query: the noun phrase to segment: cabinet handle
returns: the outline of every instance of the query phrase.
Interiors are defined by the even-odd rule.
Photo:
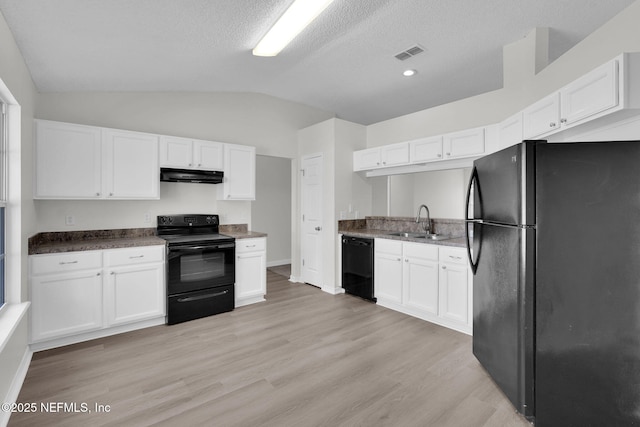
[[[199,167],[201,167],[201,164],[196,165]]]
[[[405,262],[409,263],[408,262],[410,261],[406,258],[405,257]]]
[[[453,256],[449,255],[449,256],[451,259],[455,259],[459,260],[463,258],[459,256]]]
[[[449,156],[452,154],[449,152],[447,152],[446,155]]]
[[[59,265],[76,264],[78,263],[77,259],[76,261],[64,262],[59,262]]]
[[[190,163],[189,162],[188,166],[191,167],[194,165]]]
[[[442,266],[442,269],[445,270],[446,268],[446,266]]]
[[[442,154],[437,154],[437,157],[440,158],[442,157]]]
[[[377,162],[376,165],[380,165],[380,162]]]
[[[550,125],[551,128],[556,127],[556,123],[555,122],[551,122]]]
[[[560,123],[565,124],[563,123],[567,123],[567,119],[566,118],[562,118],[560,121]]]
[[[397,258],[397,261],[402,261],[402,259],[401,258]]]
[[[231,196],[232,195],[227,195],[228,200]]]
[[[97,191],[96,196],[100,196],[102,194],[98,192]]]
[[[386,161],[382,162],[384,164],[382,165],[386,165]]]
[[[114,194],[113,193],[109,193],[109,196],[113,196]]]
[[[248,245],[245,247],[249,248],[252,248],[256,246],[255,244],[253,245]]]
[[[97,276],[101,276],[101,273],[99,272],[95,275]]]
[[[116,272],[112,271],[111,270],[110,275],[115,275],[115,273]]]
[[[144,257],[144,255],[140,255],[136,256],[130,256],[129,259],[145,258]]]

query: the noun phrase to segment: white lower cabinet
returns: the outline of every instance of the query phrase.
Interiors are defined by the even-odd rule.
[[[165,310],[164,245],[145,247],[35,255],[30,256],[30,278],[32,303],[31,316],[31,343],[34,350],[46,349],[157,324],[164,323]]]
[[[107,250],[104,254],[105,264],[105,300],[106,322],[107,326],[113,326],[158,317],[165,315],[166,293],[163,285],[164,278],[163,246]]]
[[[236,256],[235,273],[236,277],[235,288],[235,306],[237,307],[263,301],[266,293],[266,238],[262,237],[260,238],[242,239],[236,240]]]
[[[469,334],[472,330],[470,306],[471,308],[470,276],[464,249],[451,247],[376,238],[374,250],[374,286],[377,304],[389,308]]]
[[[40,341],[100,329],[103,324],[103,310],[102,273],[101,269],[91,269],[59,274],[33,277],[31,282],[32,290],[32,316],[31,320],[32,336],[32,342]]]

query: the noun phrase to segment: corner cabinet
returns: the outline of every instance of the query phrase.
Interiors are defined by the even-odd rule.
[[[255,200],[255,184],[256,152],[255,147],[232,144],[224,144],[224,180],[222,185],[218,184],[218,200]]]
[[[405,242],[388,239],[375,239],[374,252],[374,288],[378,304],[385,307],[468,334],[472,333],[471,275],[466,260],[465,249],[421,243]]]
[[[159,199],[158,148],[158,136],[149,134],[42,120],[35,120],[35,162],[34,199]]]
[[[235,291],[235,306],[237,307],[263,301],[266,294],[266,238],[262,237],[260,238],[240,239],[236,240],[236,259],[235,272],[236,276]]]
[[[35,255],[29,256],[32,306],[31,311],[31,345],[33,350],[41,350],[165,323],[165,295],[164,262],[165,246],[159,245],[142,247]]]

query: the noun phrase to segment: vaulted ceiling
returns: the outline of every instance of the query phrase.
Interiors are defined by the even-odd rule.
[[[335,112],[338,117],[365,125],[500,88],[502,84],[502,47],[520,39],[535,27],[550,27],[549,57],[553,61],[630,4],[633,0],[337,0],[275,58],[255,57],[250,52],[261,37],[290,4],[288,0],[0,0],[0,8],[26,61],[36,86],[40,92],[95,91],[208,91],[258,92]],[[416,45],[425,50],[403,62],[394,56]],[[409,67],[418,73],[409,79],[401,74]]]

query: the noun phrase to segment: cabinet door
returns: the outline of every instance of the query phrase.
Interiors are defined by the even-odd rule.
[[[382,166],[385,167],[403,165],[409,164],[409,147],[408,143],[399,143],[401,144],[396,144],[385,146],[381,148],[381,154]]]
[[[533,104],[523,111],[523,139],[529,139],[534,138],[555,130],[559,128],[560,124],[560,98],[559,93],[554,93]]]
[[[523,116],[521,111],[517,114],[510,117],[499,124],[499,145],[498,149],[502,149],[522,142],[523,138]]]
[[[193,146],[194,154],[194,166],[201,170],[223,170],[223,144],[218,142],[194,140]]]
[[[254,298],[262,298],[266,293],[266,253],[263,251],[240,253],[236,255],[236,281],[235,292],[236,306],[242,305],[243,300]]]
[[[469,311],[468,278],[468,270],[465,265],[449,264],[441,264],[439,277],[440,287],[440,317],[465,324],[469,321],[468,315]]]
[[[132,266],[110,267],[106,269],[107,274],[106,281],[106,302],[107,324],[111,326],[158,317],[165,315],[165,309],[164,264],[160,263],[146,264]]]
[[[438,269],[438,262],[413,257],[405,256],[404,261],[403,281],[404,281],[404,305],[435,315],[438,315],[438,295],[439,291],[438,282],[439,278]]]
[[[380,148],[374,148],[370,149],[360,150],[354,152],[353,157],[354,171],[368,170],[377,168],[381,166],[381,152]]]
[[[103,156],[105,168],[105,177],[104,177],[106,197],[117,199],[159,199],[158,138],[157,136],[143,133],[104,129]]]
[[[228,144],[224,144],[224,181],[219,194],[219,198],[226,200],[255,200],[255,147]]]
[[[417,163],[438,160],[442,159],[442,136],[437,136],[439,137],[426,138],[410,141],[409,145],[410,151],[410,163]]]
[[[380,253],[376,252],[374,263],[374,287],[376,298],[399,304],[402,304],[402,288],[403,282],[402,278],[403,270],[401,254],[394,254]]]
[[[591,72],[566,86],[560,92],[561,118],[561,123],[568,125],[598,113],[617,106],[619,101],[618,95],[619,91],[618,84],[618,61],[613,60],[597,68]]]
[[[193,167],[193,142],[191,139],[168,136],[160,136],[160,158],[159,162],[161,167],[167,167],[188,169]]]
[[[103,327],[103,295],[101,270],[86,270],[84,271],[54,275],[33,276],[31,280],[32,313],[31,324],[33,342],[99,329]]]
[[[484,128],[477,128],[449,134],[443,136],[444,159],[448,159],[467,157],[480,155],[485,152],[485,135]]]
[[[55,198],[70,199],[93,199],[102,197],[101,133],[101,129],[95,127],[36,120],[35,172],[35,191],[34,198],[39,199]]]

